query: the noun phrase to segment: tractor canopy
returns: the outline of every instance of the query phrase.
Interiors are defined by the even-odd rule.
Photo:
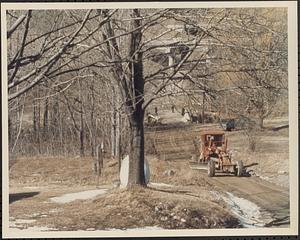
[[[226,144],[227,146],[225,135],[225,131],[212,129],[213,130],[206,129],[201,131],[200,132],[200,140],[204,147],[209,147],[213,144],[217,147],[222,147],[224,152],[225,150],[226,152]]]

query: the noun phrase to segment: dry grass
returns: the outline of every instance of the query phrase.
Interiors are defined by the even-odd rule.
[[[160,182],[169,184],[173,185],[184,186],[193,186],[208,187],[212,187],[210,183],[204,177],[199,175],[198,171],[191,170],[189,166],[189,161],[162,161],[154,156],[149,156],[150,161],[151,177],[150,182]],[[174,175],[167,175],[166,173],[171,170],[174,172]]]
[[[72,186],[73,185],[92,185],[96,184],[95,180],[95,176],[93,168],[94,160],[90,157],[83,158],[53,157],[21,157],[16,159],[15,163],[10,170],[10,185],[13,186],[22,184],[23,185],[33,186],[50,185],[54,184],[55,185],[59,184]],[[104,159],[104,169],[100,180],[100,184],[112,184],[113,182],[118,180],[118,166],[109,167],[112,160],[108,159]]]
[[[128,191],[116,189],[105,195],[93,200],[77,200],[64,204],[49,202],[49,198],[73,192],[95,189],[92,167],[93,160],[89,158],[19,158],[11,170],[10,193],[15,195],[27,193],[35,193],[32,197],[21,199],[10,204],[10,216],[19,219],[34,219],[38,221],[23,225],[23,227],[36,226],[45,226],[61,230],[76,230],[116,228],[118,229],[151,226],[157,226],[168,229],[201,228],[222,228],[239,226],[238,220],[229,213],[220,203],[216,204],[207,190],[212,190],[211,186],[203,179],[198,176],[196,171],[191,170],[184,162],[177,162],[173,163],[160,161],[153,156],[148,156],[152,173],[150,182],[166,183],[174,185],[173,190],[165,190],[157,187],[143,188],[135,188]],[[118,176],[118,166],[108,167],[110,162],[106,162],[103,174],[100,180],[101,184],[111,184]],[[167,177],[164,172],[170,169],[174,170],[175,174]],[[37,186],[31,189],[27,186]]]
[[[245,169],[250,174],[260,176],[278,185],[288,188],[289,186],[289,177],[288,179],[289,171],[289,145],[288,128],[285,128],[278,131],[274,131],[270,129],[266,129],[258,133],[256,137],[256,147],[255,151],[251,151],[247,148],[248,144],[247,138],[242,131],[233,132],[228,134],[229,140],[229,148],[234,151],[233,159],[242,160],[245,166],[250,166]]]
[[[62,230],[76,230],[116,228],[118,229],[151,226],[157,226],[169,229],[192,228],[215,228],[238,227],[239,223],[226,209],[223,204],[214,202],[209,192],[210,190],[223,191],[213,186],[201,175],[196,171],[191,170],[188,165],[188,161],[161,161],[154,155],[148,155],[151,171],[151,182],[171,184],[173,188],[166,190],[156,187],[131,189],[131,191],[124,191],[116,189],[105,195],[97,198],[83,201],[78,200],[64,204],[50,203],[49,198],[67,193],[95,189],[95,176],[93,170],[93,158],[39,157],[18,157],[10,172],[10,194],[22,194],[30,192],[35,193],[32,197],[24,198],[11,202],[9,207],[10,217],[21,219],[36,219],[36,222],[26,224],[30,226],[45,226]],[[248,152],[246,139],[241,130],[228,133],[229,143],[229,148],[236,151],[234,158],[243,160],[245,165],[258,164],[247,168],[247,172],[251,170],[260,175],[269,176],[274,175],[277,182],[278,171],[285,171],[288,175],[288,132],[286,128],[276,132],[266,128],[258,137],[258,146],[255,152]],[[103,173],[100,179],[100,184],[109,187],[118,179],[118,165],[110,166],[113,160],[105,159]],[[166,174],[168,170],[172,170],[174,174]],[[38,188],[27,189],[28,186]]]

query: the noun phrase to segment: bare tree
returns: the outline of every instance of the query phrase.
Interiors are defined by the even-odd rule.
[[[278,97],[287,87],[287,38],[285,16],[287,11],[283,9],[140,9],[41,11],[9,11],[7,17],[9,24],[7,35],[9,48],[8,55],[8,75],[9,107],[16,116],[10,115],[10,127],[14,133],[18,132],[17,115],[28,107],[33,113],[33,127],[40,152],[44,152],[43,144],[47,141],[55,142],[59,138],[60,145],[71,145],[75,155],[79,149],[82,156],[91,148],[91,155],[95,154],[95,147],[103,141],[106,148],[110,148],[111,155],[121,157],[126,150],[130,158],[128,187],[135,185],[146,185],[144,173],[144,115],[147,108],[161,99],[176,99],[193,113],[202,113],[202,121],[206,111],[230,112],[251,118],[259,118],[261,127],[264,120],[276,107]],[[45,134],[42,139],[40,133],[41,123],[43,123]],[[26,94],[27,103],[23,103],[22,97]],[[29,106],[34,101],[33,109]],[[22,130],[19,135],[23,136]]]
[[[99,15],[96,12],[91,10],[87,11],[82,19],[69,19],[69,21],[63,21],[64,11],[58,11],[53,14],[52,24],[46,27],[42,33],[40,29],[35,29],[32,25],[40,20],[40,18],[46,16],[37,11],[28,10],[26,14],[19,17],[12,25],[7,33],[9,45],[16,45],[10,49],[8,59],[8,88],[9,92],[8,99],[10,101],[20,96],[32,88],[46,79],[50,79],[67,72],[71,72],[86,67],[81,65],[79,69],[70,69],[69,65],[82,55],[87,53],[87,50],[81,51],[77,50],[79,45],[88,39],[109,19],[113,12],[108,14],[107,17],[88,33],[83,34],[84,27],[93,19]],[[19,37],[13,38],[17,33],[21,35],[20,40]],[[89,51],[93,49],[92,47]]]

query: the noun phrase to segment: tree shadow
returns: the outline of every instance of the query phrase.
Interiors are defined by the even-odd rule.
[[[23,192],[21,193],[15,193],[9,194],[9,204],[10,204],[16,201],[26,198],[30,198],[34,196],[39,194],[39,192]]]
[[[239,176],[237,176],[232,173],[229,173],[225,174],[227,173],[222,173],[220,174],[216,173],[214,177],[220,178],[224,177],[222,178],[228,178],[232,177],[236,178]],[[250,177],[251,175],[246,172],[244,172],[242,176],[239,177]]]
[[[185,193],[189,193],[190,192],[185,190],[181,190],[173,189],[175,190],[165,189],[161,189],[153,187],[147,186],[147,188],[152,190],[155,191],[163,192],[168,193],[178,193],[176,194],[180,193],[185,194]]]
[[[258,165],[258,163],[252,163],[248,165],[245,165],[244,167],[245,169],[250,167]]]
[[[282,129],[289,128],[289,124],[285,124],[287,125],[283,125],[278,127],[273,127],[272,130],[274,131],[278,131]]]
[[[254,174],[251,174],[255,172],[254,171],[253,169],[247,170],[247,168],[258,165],[258,163],[251,163],[253,164],[245,165],[243,168],[244,171],[243,176],[248,177],[250,177]]]
[[[243,173],[241,177],[250,177],[252,176],[251,172],[252,173],[255,171],[251,169],[249,170],[247,170],[247,168],[258,165],[258,163],[251,163],[251,164],[243,166]],[[219,172],[221,173],[217,173],[214,177],[238,177],[236,176],[232,173],[225,173]]]
[[[265,225],[267,227],[275,226],[279,226],[285,224],[290,224],[290,216],[286,216],[281,218],[276,218],[276,219],[270,222]]]

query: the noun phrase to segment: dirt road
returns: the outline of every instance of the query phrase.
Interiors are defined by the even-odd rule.
[[[219,174],[212,178],[207,178],[207,172],[199,169],[195,166],[193,166],[194,170],[199,172],[199,176],[203,177],[210,183],[216,186],[224,192],[232,193],[237,196],[248,200],[254,203],[260,207],[262,211],[268,212],[273,217],[274,221],[270,223],[270,226],[285,226],[289,224],[289,217],[290,213],[289,208],[289,190],[287,189],[263,180],[261,178],[253,176],[245,177],[238,177]],[[161,159],[166,160],[172,164],[172,160],[190,161],[193,150],[193,138],[199,133],[200,125],[190,125],[190,127],[181,127],[179,124],[178,128],[175,127],[171,128],[161,129],[153,134],[152,135],[157,152]],[[175,114],[169,114],[170,119]]]
[[[232,193],[237,196],[241,197],[255,203],[264,210],[270,213],[274,221],[269,225],[281,226],[285,226],[289,224],[289,194],[288,190],[267,182],[262,180],[257,177],[245,177],[225,176],[221,174],[217,176],[212,178],[208,178],[209,182],[223,189],[224,191]],[[199,170],[199,174],[204,175],[208,174],[205,171]]]

